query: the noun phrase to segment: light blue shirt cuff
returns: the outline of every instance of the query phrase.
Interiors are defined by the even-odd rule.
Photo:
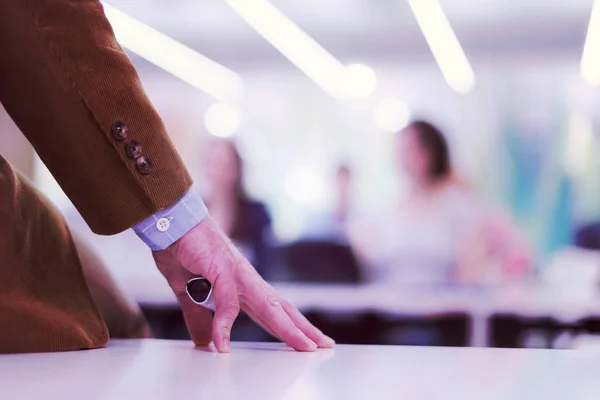
[[[183,236],[202,221],[208,214],[208,210],[199,195],[191,188],[187,193],[167,209],[158,212],[133,227],[134,232],[154,251],[164,250]]]

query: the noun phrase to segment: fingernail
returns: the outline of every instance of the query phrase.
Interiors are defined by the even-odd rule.
[[[308,338],[308,342],[310,343],[310,350],[315,351],[318,347],[316,343],[309,339]]]
[[[337,343],[332,338],[328,337],[326,337],[324,341],[325,348],[326,347],[332,347]]]

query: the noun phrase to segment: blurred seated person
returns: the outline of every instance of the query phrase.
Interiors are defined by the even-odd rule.
[[[338,167],[335,178],[335,203],[331,210],[325,212],[317,213],[308,218],[304,231],[301,236],[303,240],[320,240],[344,243],[348,243],[347,232],[347,228],[352,212],[352,173],[350,168],[347,164],[343,164]]]
[[[208,191],[205,201],[212,217],[220,228],[229,236],[234,243],[264,278],[268,278],[267,253],[268,246],[267,241],[271,234],[271,218],[265,205],[250,198],[246,193],[243,186],[243,161],[234,143],[228,140],[221,140],[213,142],[210,148],[204,169],[208,185]]]
[[[372,280],[426,286],[443,286],[461,284],[478,284],[489,278],[491,266],[496,265],[501,274],[514,275],[524,273],[529,264],[529,255],[516,230],[505,213],[494,210],[463,182],[454,175],[447,142],[440,130],[430,123],[423,121],[414,121],[398,134],[397,145],[397,156],[400,168],[409,181],[408,195],[392,209],[387,211],[373,223],[353,224],[351,237],[356,249],[371,270],[365,272]]]
[[[595,222],[583,226],[576,231],[574,241],[576,246],[584,249],[593,250],[600,250],[600,222]]]

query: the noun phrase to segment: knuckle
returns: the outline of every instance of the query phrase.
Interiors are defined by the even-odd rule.
[[[274,304],[267,299],[265,299],[265,300],[261,302],[261,310],[263,314],[270,316],[268,317],[274,318],[278,315],[280,308],[281,307],[279,303]]]
[[[228,336],[230,333],[230,327],[227,325],[219,325],[217,329],[223,334],[226,336]]]
[[[280,298],[279,300],[284,309],[290,309],[295,308],[294,304],[288,300],[284,298]]]

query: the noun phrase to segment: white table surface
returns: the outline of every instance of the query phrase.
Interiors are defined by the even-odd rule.
[[[105,349],[63,353],[12,355],[0,355],[0,399],[141,399],[146,400],[169,399],[319,400],[326,399],[462,399],[545,399],[600,399],[600,352],[584,352],[553,350],[442,348],[382,346],[339,346],[331,350],[322,350],[315,353],[296,353],[280,344],[234,343],[232,354],[224,355],[205,349],[196,349],[187,341],[148,340],[114,341]]]

